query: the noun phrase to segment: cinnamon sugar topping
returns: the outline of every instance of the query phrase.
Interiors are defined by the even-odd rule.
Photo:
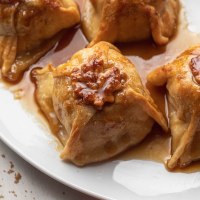
[[[199,85],[200,83],[200,56],[198,56],[193,58],[192,58],[189,65],[190,65],[190,68],[193,75],[195,79],[195,80]]]
[[[92,59],[89,63],[85,64],[82,65],[81,69],[77,68],[73,69],[71,74],[72,86],[73,87],[76,98],[86,104],[90,104],[96,107],[96,109],[97,109],[101,110],[106,102],[111,103],[113,103],[115,99],[115,92],[118,91],[122,90],[124,84],[126,80],[126,76],[125,74],[120,72],[119,68],[115,67],[113,67],[106,69],[104,67],[104,61],[100,59]]]

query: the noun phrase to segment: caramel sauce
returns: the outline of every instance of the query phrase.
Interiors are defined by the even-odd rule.
[[[171,138],[169,134],[163,132],[161,128],[157,125],[154,125],[151,132],[140,144],[136,146],[131,148],[124,153],[122,153],[119,157],[118,155],[118,159],[126,160],[137,159],[145,160],[149,160],[162,163],[166,163],[167,159],[171,158],[170,157],[170,152]]]
[[[180,21],[177,33],[171,40],[168,45],[159,47],[154,44],[152,40],[134,43],[124,44],[116,44],[123,54],[131,60],[135,65],[141,77],[143,82],[149,90],[156,103],[162,112],[167,116],[165,97],[165,90],[162,88],[154,88],[153,86],[146,82],[146,76],[150,71],[171,61],[188,48],[194,45],[200,44],[200,36],[189,31],[187,25],[183,10],[180,16]],[[42,58],[25,73],[23,79],[18,84],[14,85],[7,83],[4,84],[5,87],[14,93],[15,97],[20,100],[24,108],[38,117],[43,124],[48,128],[48,125],[46,120],[41,113],[34,99],[34,93],[35,87],[30,78],[30,73],[33,68],[38,67],[43,67],[49,64],[56,66],[65,62],[75,53],[86,46],[88,42],[85,38],[79,26],[66,31],[61,39],[48,54]],[[170,156],[170,152],[171,138],[169,133],[164,133],[156,124],[149,135],[138,145],[130,149],[118,156],[116,159],[125,160],[135,159],[150,160],[165,163]],[[186,168],[176,170],[173,172],[180,171],[188,173],[200,171],[200,162],[195,162]],[[77,0],[77,3],[81,6],[82,2],[81,0]]]

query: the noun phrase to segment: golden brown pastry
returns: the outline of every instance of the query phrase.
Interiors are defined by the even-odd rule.
[[[150,132],[155,120],[159,124],[166,130],[167,128],[166,121],[149,95],[148,91],[144,88],[133,64],[128,59],[123,56],[117,48],[110,44],[105,42],[101,42],[90,48],[86,48],[78,52],[66,63],[55,68],[50,67],[40,70],[36,70],[34,74],[40,86],[37,89],[36,94],[37,101],[50,122],[51,121],[50,114],[53,110],[52,105],[53,104],[56,115],[59,120],[64,127],[68,135],[67,141],[61,154],[62,159],[71,161],[77,165],[83,165],[94,162],[105,160],[123,151],[129,147],[137,144]]]
[[[80,15],[77,6],[73,0],[14,0],[12,1],[4,1],[0,3],[0,66],[2,69],[2,75],[6,78],[11,81],[16,81],[29,66],[34,63],[46,53],[55,43],[55,38],[52,40],[48,40],[64,28],[68,28],[76,24],[80,21]]]
[[[193,161],[200,159],[200,150],[199,146],[200,142],[200,46],[194,47],[186,51],[182,54],[173,62],[162,67],[157,69],[148,75],[148,81],[157,86],[166,85],[168,92],[167,96],[168,100],[170,125],[172,137],[172,156],[168,163],[168,168],[173,168],[177,166],[182,167],[186,166]]]
[[[31,77],[36,87],[35,94],[37,104],[38,104],[41,111],[44,115],[48,122],[53,133],[59,140],[63,145],[65,145],[68,137],[68,135],[65,130],[61,123],[59,121],[55,113],[53,106],[52,98],[53,86],[54,82],[52,73],[54,69],[51,65],[48,65],[48,66],[42,69],[41,68],[37,69],[33,69],[32,74],[31,72]]]
[[[170,37],[174,34],[177,24],[178,15],[179,7],[179,0],[125,0],[121,1],[117,0],[84,0],[83,10],[82,23],[83,30],[85,34],[89,41],[91,41],[90,46],[91,46],[100,41],[107,41],[112,43],[117,42],[126,42],[142,40],[148,39],[152,37],[156,44],[161,45],[168,43]]]

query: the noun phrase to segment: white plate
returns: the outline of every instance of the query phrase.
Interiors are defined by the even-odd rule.
[[[52,137],[48,132],[48,130],[43,127],[34,116],[23,109],[18,101],[13,101],[13,94],[1,87],[0,92],[0,139],[4,142],[23,158],[41,171],[64,184],[81,191],[99,198],[110,199],[131,200],[129,199],[140,200],[145,199],[149,200],[151,199],[158,200],[170,199],[174,200],[179,198],[183,200],[190,199],[199,199],[200,195],[200,173],[198,172],[189,174],[183,173],[171,173],[167,171],[162,164],[149,161],[134,160],[124,161],[117,160],[90,166],[82,168],[78,168],[71,164],[62,162],[59,158],[56,149],[56,143]],[[199,10],[200,6],[200,1],[183,0],[188,14],[189,28],[193,31],[200,32],[200,14]]]

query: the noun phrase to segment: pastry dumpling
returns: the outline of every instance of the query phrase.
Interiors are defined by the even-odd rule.
[[[148,76],[148,81],[153,84],[157,86],[166,85],[168,92],[167,96],[168,100],[169,114],[169,119],[172,137],[172,156],[168,163],[168,168],[173,168],[178,166],[183,167],[187,165],[193,161],[200,159],[200,147],[199,149],[200,141],[200,47],[194,47],[184,52],[182,55],[181,55],[173,62],[163,67],[159,68],[152,72]]]
[[[152,37],[156,44],[161,45],[168,43],[170,37],[174,34],[177,24],[178,15],[179,11],[179,0],[126,0],[122,1],[116,0],[84,0],[82,20],[82,24],[83,30],[85,34],[89,41],[91,41],[90,46],[100,41],[117,42],[126,42],[142,40],[148,39]]]
[[[29,66],[34,63],[39,59],[51,48],[52,48],[56,41],[56,38],[50,39],[63,29],[68,28],[76,24],[80,21],[80,16],[79,11],[76,5],[73,0],[21,0],[14,1],[2,1],[5,3],[0,3],[0,65],[2,72],[3,77],[11,81],[16,81]]]
[[[69,136],[67,141],[61,154],[62,159],[71,161],[77,165],[84,165],[90,163],[104,160],[110,158],[131,146],[138,144],[150,131],[155,121],[167,131],[167,127],[165,119],[154,103],[148,92],[143,86],[134,66],[128,59],[123,56],[117,48],[110,44],[105,42],[101,42],[90,48],[86,48],[78,52],[66,63],[59,66],[55,69],[50,71],[53,77],[52,100],[55,112],[58,118],[65,129]]]

